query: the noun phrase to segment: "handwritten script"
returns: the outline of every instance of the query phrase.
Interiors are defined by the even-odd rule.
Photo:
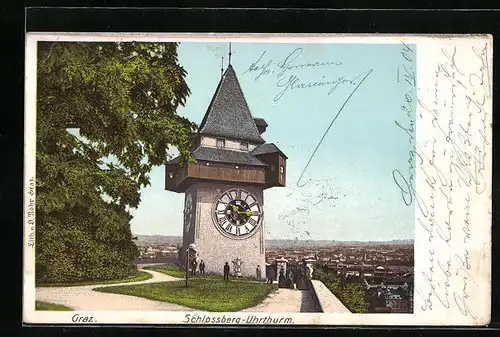
[[[302,182],[302,179],[318,150],[329,132],[346,105],[361,85],[368,77],[372,72],[374,70],[370,69],[356,82],[352,83],[354,87],[350,90],[352,90],[344,101],[339,110],[333,113],[333,117],[327,128],[323,134],[320,140],[316,146],[304,168],[298,178],[296,185],[299,187],[303,187],[311,181],[309,180]]]
[[[404,205],[415,207],[417,224],[416,235],[420,242],[416,248],[415,301],[415,311],[433,313],[444,310],[467,317],[473,322],[484,319],[489,311],[488,303],[489,275],[489,225],[490,200],[491,132],[490,128],[491,112],[491,87],[489,61],[490,45],[484,40],[469,43],[442,44],[438,47],[430,47],[422,51],[422,58],[433,61],[426,65],[426,70],[418,73],[418,107],[415,121],[406,95],[403,100],[401,120],[395,121],[395,127],[407,134],[410,146],[407,167],[394,169],[392,175]],[[402,62],[397,71],[397,77],[410,93],[417,88],[414,74],[405,61],[417,55],[407,45],[402,46]]]
[[[277,92],[274,98],[275,102],[280,100],[288,93],[306,89],[326,88],[327,95],[330,95],[343,86],[348,85],[354,86],[358,83],[363,81],[368,71],[363,71],[356,74],[347,76],[337,75],[337,69],[342,65],[342,61],[332,60],[305,60],[303,56],[303,48],[296,48],[283,58],[278,60],[273,59],[268,57],[267,51],[263,51],[257,59],[251,63],[243,74],[253,74],[255,82],[264,77],[272,77],[277,88]],[[298,74],[300,70],[310,71],[319,68],[323,68],[325,74],[318,78],[311,79],[302,77],[308,74]]]

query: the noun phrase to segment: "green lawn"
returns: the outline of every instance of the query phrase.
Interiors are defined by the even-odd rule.
[[[36,286],[43,287],[67,287],[78,286],[95,285],[108,284],[125,283],[141,281],[146,280],[152,278],[152,275],[146,272],[138,271],[137,274],[124,279],[115,280],[93,281],[84,282],[76,283],[62,283],[40,284]]]
[[[35,304],[35,310],[46,311],[72,311],[72,309],[63,305],[56,304],[44,302],[36,301]]]
[[[277,286],[273,284],[232,280],[228,282],[223,281],[222,278],[192,278],[189,282],[189,287],[185,289],[185,281],[181,281],[117,286],[103,287],[95,289],[97,291],[137,296],[155,300],[179,304],[195,309],[214,312],[233,312],[252,307],[260,303],[272,292],[277,290]]]
[[[177,266],[173,265],[165,264],[164,265],[160,265],[150,266],[144,267],[143,269],[155,271],[174,277],[183,278],[185,277],[185,271]]]

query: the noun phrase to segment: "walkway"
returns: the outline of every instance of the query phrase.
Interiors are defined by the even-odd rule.
[[[261,303],[254,307],[242,310],[244,312],[268,312],[272,313],[285,312],[292,312],[296,313],[303,312],[316,312],[313,298],[309,290],[300,290],[284,288],[279,288],[276,292],[272,294]]]
[[[194,309],[171,303],[156,301],[128,295],[104,293],[93,291],[93,289],[104,286],[128,285],[149,283],[175,281],[180,280],[179,278],[172,277],[161,273],[149,270],[139,269],[140,270],[152,274],[152,278],[143,281],[114,284],[66,287],[42,287],[36,288],[36,300],[50,303],[61,304],[73,309],[82,311],[89,310],[129,310],[152,311],[193,311]]]

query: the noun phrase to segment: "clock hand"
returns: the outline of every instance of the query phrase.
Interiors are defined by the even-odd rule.
[[[245,212],[240,212],[237,210],[235,211],[239,214],[244,214],[248,216],[250,216],[255,215],[253,211],[249,210],[243,211]]]
[[[248,211],[240,212],[238,207],[236,206],[232,206],[233,212],[236,212],[238,214],[246,214],[247,212]]]

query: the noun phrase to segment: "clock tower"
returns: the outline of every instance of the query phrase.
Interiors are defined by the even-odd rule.
[[[286,156],[272,143],[266,143],[262,136],[268,126],[263,118],[253,118],[233,67],[229,64],[220,81],[204,117],[200,125],[191,150],[196,162],[179,163],[179,156],[169,161],[166,166],[165,190],[185,194],[183,237],[183,255],[191,242],[197,246],[197,259],[205,261],[205,272],[222,273],[226,261],[232,267],[237,265],[242,275],[255,276],[257,265],[261,267],[263,277],[265,277],[265,212],[263,191],[267,188],[285,186],[286,180]]]

